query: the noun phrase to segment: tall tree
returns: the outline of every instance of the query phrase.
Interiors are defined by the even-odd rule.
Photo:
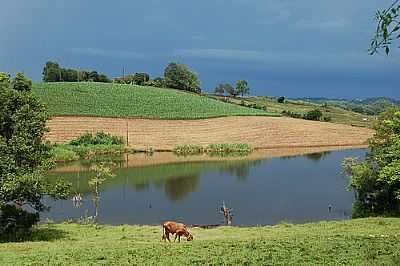
[[[45,65],[42,73],[44,82],[56,82],[61,81],[61,70],[57,62],[48,61]]]
[[[250,87],[249,89],[248,84],[246,80],[239,80],[238,82],[237,80],[236,86],[236,90],[240,95],[241,93],[242,97],[246,94],[249,94],[250,92]]]
[[[200,81],[196,73],[192,71],[186,66],[182,64],[170,63],[166,68],[164,74],[166,86],[172,88],[189,91],[200,93]]]
[[[50,147],[42,142],[46,129],[46,123],[48,116],[45,107],[31,91],[31,82],[22,74],[17,74],[17,77],[11,81],[8,75],[0,72],[0,194],[0,236],[5,229],[5,221],[14,221],[16,227],[28,228],[38,221],[38,212],[45,210],[46,206],[41,201],[46,194],[58,198],[65,198],[68,186],[61,183],[51,185],[42,174],[51,166]],[[36,213],[29,215],[29,220],[24,220],[28,213],[22,209],[18,209],[18,207],[28,206]]]

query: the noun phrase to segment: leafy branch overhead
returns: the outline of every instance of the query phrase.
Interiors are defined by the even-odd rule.
[[[384,49],[385,53],[389,54],[392,45],[400,39],[400,22],[399,18],[400,14],[400,0],[395,0],[389,8],[379,11],[378,10],[376,14],[377,26],[376,31],[371,43],[369,51],[371,55],[378,53],[379,50]]]

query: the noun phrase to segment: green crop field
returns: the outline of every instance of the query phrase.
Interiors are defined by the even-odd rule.
[[[191,93],[176,90],[132,85],[126,85],[102,83],[38,83],[33,86],[34,93],[39,96],[41,100],[47,104],[51,116],[85,116],[147,118],[162,119],[198,119],[229,116],[257,115],[266,116],[276,116],[276,114],[226,103]]]
[[[81,225],[71,224],[41,225],[34,233],[29,241],[18,243],[0,243],[0,265],[400,265],[400,219],[392,218],[371,218],[357,220],[298,225],[284,223],[276,226],[257,227],[249,228],[223,227],[212,229],[188,228],[194,236],[192,243],[184,240],[180,243],[165,243],[161,241],[161,226],[131,226]]]

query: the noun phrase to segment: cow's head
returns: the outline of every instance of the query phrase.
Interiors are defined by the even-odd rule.
[[[187,231],[186,239],[187,237],[187,241],[192,241],[193,239],[193,235],[188,232]]]

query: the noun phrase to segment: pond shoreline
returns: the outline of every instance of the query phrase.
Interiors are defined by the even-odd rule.
[[[316,153],[357,149],[364,149],[368,148],[368,145],[346,145],[336,146],[300,147],[270,148],[256,149],[250,154],[243,156],[210,156],[206,154],[198,155],[179,156],[170,151],[156,151],[153,153],[142,151],[132,153],[130,152],[124,153],[120,155],[123,161],[124,165],[123,167],[139,167],[178,163],[197,162],[208,162],[229,161],[252,160],[268,159],[273,158],[298,156]],[[61,162],[57,163],[56,167],[49,172],[74,172],[89,171],[90,167],[81,163],[88,160],[79,160],[65,163]]]

